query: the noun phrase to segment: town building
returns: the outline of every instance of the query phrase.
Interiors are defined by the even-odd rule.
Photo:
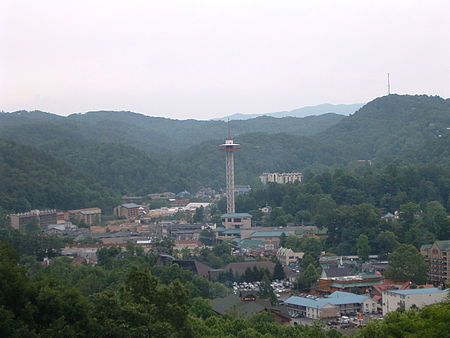
[[[304,256],[304,252],[295,252],[292,250],[293,249],[280,247],[277,252],[276,257],[277,255],[277,258],[283,266],[287,266],[299,263],[303,257]]]
[[[357,289],[360,294],[367,292],[372,286],[384,283],[383,282],[383,276],[378,274],[373,274],[359,273],[361,274],[350,276],[334,277],[320,278],[315,289],[316,293],[328,293],[336,291],[343,291],[347,292],[352,290]]]
[[[260,177],[260,179],[263,184],[272,183],[284,184],[298,182],[302,182],[303,178],[303,177],[302,173],[298,172],[286,173],[279,173],[275,172],[273,173],[263,173]]]
[[[123,217],[129,219],[133,219],[137,217],[143,209],[140,205],[133,203],[125,203],[114,208],[114,214],[119,217]]]
[[[428,273],[429,281],[437,285],[440,284],[450,283],[450,240],[441,241],[436,241],[432,244],[422,245],[420,251],[428,265]]]
[[[290,314],[318,320],[321,319],[332,318],[347,314],[354,314],[359,312],[370,313],[375,313],[377,310],[377,306],[376,302],[366,295],[357,295],[352,293],[336,291],[326,297],[318,297],[310,295],[305,297],[292,296],[286,300],[284,302]]]
[[[92,225],[97,224],[97,225],[101,224],[101,216],[102,212],[100,208],[84,208],[86,209],[82,209],[70,210],[65,213],[65,220],[70,221],[73,217],[77,222],[82,222],[87,225]]]
[[[287,235],[289,234],[282,231],[271,232],[269,231],[255,231],[250,235],[250,239],[255,240],[260,240],[264,242],[266,250],[277,250],[280,246],[280,238],[283,233]]]
[[[382,302],[383,316],[390,312],[400,309],[408,310],[412,308],[420,308],[424,306],[434,304],[442,301],[446,299],[449,293],[449,289],[443,290],[436,288],[416,288],[418,289],[398,290],[384,290],[382,297]]]
[[[221,216],[222,222],[226,230],[227,229],[234,229],[247,228],[251,228],[251,223],[252,215],[251,215],[247,213],[226,213]]]
[[[52,209],[50,210],[34,210],[27,212],[23,213],[11,214],[9,216],[10,224],[13,228],[18,229],[22,229],[27,225],[35,222],[39,227],[44,228],[51,224],[57,224],[57,214],[56,210]]]

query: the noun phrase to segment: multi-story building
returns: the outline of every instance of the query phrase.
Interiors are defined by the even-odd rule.
[[[428,265],[428,276],[431,283],[438,284],[444,284],[450,282],[450,240],[446,240],[444,241],[436,241],[432,244],[422,245],[420,249],[421,254],[424,256],[425,260]]]
[[[400,308],[405,310],[409,310],[413,307],[420,308],[424,306],[433,304],[444,300],[448,296],[449,290],[443,290],[436,288],[417,288],[419,289],[397,290],[387,290],[383,292],[382,299],[383,315],[396,310]]]
[[[83,209],[69,210],[65,215],[65,220],[70,222],[71,218],[75,218],[78,221],[83,222],[87,225],[99,225],[101,222],[101,214],[102,212],[100,208],[87,208]]]
[[[57,224],[57,214],[56,210],[52,209],[50,210],[34,210],[24,213],[10,214],[9,217],[11,226],[17,229],[23,229],[27,225],[31,223],[36,222],[38,226],[42,228],[47,226],[51,224]]]
[[[251,228],[251,221],[252,215],[251,215],[247,213],[229,213],[221,215],[223,225],[227,229]]]
[[[260,177],[260,179],[263,184],[272,183],[284,184],[298,182],[302,182],[303,178],[303,177],[302,173],[298,172],[286,173],[278,173],[274,172],[276,173],[263,173]]]
[[[114,214],[119,217],[124,217],[128,219],[133,219],[139,216],[141,209],[143,212],[143,208],[139,205],[134,203],[126,203],[121,205],[114,208]]]
[[[303,258],[304,254],[304,252],[295,252],[292,250],[293,249],[280,247],[278,250],[276,255],[278,260],[280,261],[283,266],[289,266],[289,265],[298,263]]]

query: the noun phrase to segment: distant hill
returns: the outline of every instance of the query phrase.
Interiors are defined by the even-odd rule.
[[[153,117],[130,112],[113,112],[99,111],[82,114],[74,114],[66,117],[40,112],[17,112],[0,114],[0,137],[37,146],[44,146],[48,143],[59,142],[66,140],[71,142],[108,143],[119,143],[133,147],[150,154],[166,157],[189,147],[209,140],[226,138],[227,126],[225,122],[217,121],[177,120]],[[236,136],[247,133],[263,132],[268,133],[278,133],[282,132],[296,135],[311,136],[324,130],[342,120],[345,116],[334,114],[326,114],[319,116],[314,116],[303,118],[282,118],[260,117],[255,119],[243,121],[232,121],[230,125],[233,135]]]
[[[344,150],[347,158],[352,159],[377,159],[388,156],[394,156],[405,157],[414,156],[414,153],[424,145],[435,140],[438,144],[441,137],[444,141],[450,131],[447,127],[450,127],[450,100],[434,96],[418,95],[390,95],[375,99],[367,104],[355,113],[326,130],[318,134],[313,138],[329,145],[340,147]]]
[[[279,118],[288,117],[295,117],[300,118],[310,116],[315,116],[332,113],[342,115],[349,115],[353,113],[363,106],[365,104],[360,103],[356,104],[340,104],[336,105],[330,104],[324,104],[313,106],[307,106],[296,109],[289,111],[282,111],[273,113],[259,114],[245,114],[239,113],[230,115],[225,117],[212,119],[213,120],[219,120],[223,121],[232,120],[246,120],[255,118],[263,116]]]
[[[0,209],[19,212],[37,208],[46,208],[69,209],[80,208],[90,206],[98,206],[102,208],[111,207],[117,202],[116,197],[107,189],[88,177],[77,172],[61,161],[52,157],[43,151],[12,142],[0,140]]]
[[[77,171],[117,193],[142,194],[165,190],[175,191],[194,190],[202,186],[224,187],[225,161],[223,154],[217,150],[217,145],[223,142],[226,132],[226,124],[222,121],[175,120],[151,117],[129,112],[92,112],[63,117],[41,112],[34,113],[18,112],[0,115],[0,137],[30,145],[46,151]],[[331,114],[301,118],[277,118],[265,116],[247,120],[230,121],[235,140],[241,144],[241,151],[236,153],[236,184],[251,184],[257,181],[257,176],[264,171],[325,170],[335,167],[353,166],[357,160],[370,160],[374,163],[388,163],[392,160],[414,163],[429,163],[450,164],[450,100],[428,96],[391,95],[375,99],[350,116]]]

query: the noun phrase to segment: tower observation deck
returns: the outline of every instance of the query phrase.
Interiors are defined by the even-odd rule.
[[[227,213],[235,213],[235,204],[234,181],[234,156],[233,152],[241,149],[240,148],[239,144],[234,143],[229,135],[224,144],[219,145],[219,150],[226,152],[226,185],[227,207]]]

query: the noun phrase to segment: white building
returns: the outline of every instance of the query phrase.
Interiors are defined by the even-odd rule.
[[[260,177],[260,179],[263,184],[272,183],[284,184],[297,182],[302,182],[303,178],[303,177],[302,173],[298,172],[286,173],[278,173],[274,172],[276,173],[263,173]]]
[[[420,308],[424,306],[433,304],[444,300],[447,296],[449,292],[449,289],[445,290],[441,290],[437,288],[424,288],[420,289],[396,290],[385,290],[382,295],[383,315],[401,308],[408,310],[414,307]]]
[[[340,315],[360,312],[369,313],[375,313],[377,309],[377,304],[373,299],[368,296],[362,295],[357,295],[352,293],[336,291],[326,297],[322,297],[308,296],[304,297],[292,296],[284,302],[288,310],[291,315],[297,314],[303,317],[314,319],[321,319],[337,317]]]

